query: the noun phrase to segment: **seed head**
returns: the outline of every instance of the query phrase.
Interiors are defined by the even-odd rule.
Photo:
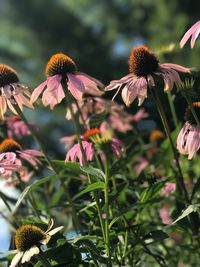
[[[0,153],[13,152],[14,152],[18,151],[22,149],[19,143],[18,143],[12,139],[5,139],[1,142],[0,147]]]
[[[4,64],[0,64],[0,87],[5,87],[3,86],[8,85],[14,83],[18,83],[19,81],[17,74],[17,72],[15,70],[8,66]]]
[[[136,76],[141,77],[146,77],[150,74],[151,74],[157,70],[159,65],[159,62],[155,55],[146,47],[144,46],[139,46],[135,48],[133,48],[129,60],[129,69],[130,73],[134,73]]]
[[[75,62],[68,56],[64,54],[60,53],[58,54],[56,54],[51,57],[46,66],[46,75],[49,76],[53,76],[58,74],[62,75],[66,75],[66,73],[71,72],[73,72],[77,70],[77,68]]]
[[[39,241],[43,240],[45,237],[45,233],[39,227],[29,224],[25,224],[27,225],[23,225],[16,231],[15,238],[15,243],[17,250],[24,252],[32,247],[32,246],[37,245],[38,245]]]

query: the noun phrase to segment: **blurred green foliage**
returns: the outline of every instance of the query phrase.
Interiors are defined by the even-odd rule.
[[[176,43],[176,49],[170,55],[164,54],[164,59],[190,66],[200,66],[200,63],[197,56],[200,50],[200,46],[197,42],[195,49],[192,53],[189,49],[179,50],[178,44],[181,37],[188,27],[199,19],[200,2],[195,0],[171,0],[167,1],[161,0],[62,0],[1,0],[0,5],[0,61],[11,65],[18,70],[23,80],[30,84],[37,85],[44,77],[44,70],[46,62],[53,53],[62,52],[70,55],[77,62],[79,69],[96,77],[107,83],[112,79],[120,77],[127,72],[127,62],[129,53],[132,47],[139,43],[143,43],[147,44],[154,50],[158,50],[169,45],[171,43]]]

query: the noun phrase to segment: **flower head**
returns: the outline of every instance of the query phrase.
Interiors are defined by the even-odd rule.
[[[30,108],[34,108],[33,107],[29,100],[30,96],[30,93],[27,87],[23,85],[19,82],[19,79],[15,70],[8,66],[4,64],[0,64],[0,117],[4,118],[3,117],[7,110],[7,106],[9,107],[12,112],[16,114],[15,105],[18,105],[21,110],[23,110],[23,106],[26,106]]]
[[[109,134],[105,135],[103,135],[99,128],[95,128],[87,130],[82,136],[83,140],[84,141],[81,141],[84,154],[85,153],[86,161],[92,161],[94,154],[94,150],[96,147],[97,151],[100,151],[104,153],[112,151],[115,157],[115,158],[119,158],[121,156],[125,154],[125,147],[123,143],[117,138],[113,137]],[[65,161],[79,161],[81,166],[85,165],[84,164],[84,157],[82,153],[81,148],[79,144],[75,144],[67,153]]]
[[[15,154],[17,158],[22,160],[23,159],[27,161],[32,165],[35,167],[36,167],[41,163],[38,157],[40,157],[43,155],[40,151],[31,149],[23,150],[20,144],[12,139],[4,139],[0,144],[0,153],[4,153],[6,154],[11,152]]]
[[[138,46],[132,50],[129,61],[129,71],[130,73],[119,80],[115,80],[110,83],[105,89],[106,91],[118,89],[116,95],[122,88],[122,98],[125,104],[129,106],[137,97],[139,102],[139,107],[143,102],[147,95],[147,88],[155,86],[153,75],[161,76],[164,82],[164,92],[172,90],[174,84],[178,85],[182,82],[178,73],[179,72],[185,72],[189,74],[190,70],[179,65],[170,63],[160,64],[156,56],[147,47],[143,46]]]
[[[98,89],[103,87],[103,84],[99,81],[84,73],[78,71],[75,62],[68,56],[60,53],[52,56],[46,66],[46,71],[47,79],[33,91],[31,98],[32,103],[38,99],[39,95],[43,93],[42,98],[42,102],[45,107],[49,105],[52,110],[56,105],[62,101],[65,96],[64,90],[62,84],[66,83],[68,89],[72,96],[79,101],[82,99],[84,92],[93,95],[100,95],[103,93]]]
[[[192,159],[195,154],[196,154],[200,147],[200,129],[198,126],[196,121],[193,116],[192,112],[189,107],[186,111],[185,115],[185,119],[186,121],[177,138],[177,148],[179,152],[180,153],[184,155],[188,155],[188,159]],[[194,102],[193,105],[194,110],[197,115],[198,118],[200,114],[200,103],[198,102]]]
[[[195,44],[196,40],[198,37],[200,33],[200,21],[198,21],[185,33],[180,42],[180,47],[182,48],[191,36],[191,40],[190,44],[191,48],[193,48]]]
[[[9,267],[16,267],[19,262],[24,263],[30,261],[31,257],[40,253],[40,249],[39,248],[41,244],[47,244],[52,236],[63,229],[63,226],[58,227],[52,230],[51,230],[53,226],[53,220],[51,220],[48,228],[45,232],[40,228],[34,225],[30,224],[25,224],[18,228],[15,235],[15,244],[18,251],[18,252],[13,259]]]

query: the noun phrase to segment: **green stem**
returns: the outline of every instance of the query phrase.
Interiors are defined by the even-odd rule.
[[[15,107],[15,109],[23,122],[24,122],[27,127],[31,133],[36,142],[38,143],[43,154],[48,164],[52,169],[55,173],[56,175],[57,173],[57,172],[54,167],[50,160],[42,143],[35,132],[35,130],[33,128],[28,122],[26,118],[21,110],[17,104]]]
[[[106,157],[105,168],[105,188],[104,192],[105,202],[105,211],[106,215],[105,222],[105,229],[106,247],[106,254],[108,258],[108,267],[112,266],[111,261],[110,241],[109,228],[109,195],[108,197],[109,189],[109,167],[108,160]]]
[[[178,121],[176,112],[174,104],[172,97],[171,92],[167,92],[168,99],[171,112],[173,121],[174,123],[175,128],[179,127],[178,126]]]
[[[104,223],[102,219],[102,214],[100,206],[100,200],[98,194],[98,192],[97,194],[94,190],[93,193],[93,194],[96,201],[96,205],[98,213],[99,221],[100,221],[101,229],[104,241],[105,242],[106,242],[106,238],[104,228],[105,228]],[[88,179],[90,185],[92,182],[89,174],[88,173]]]
[[[174,159],[175,159],[179,175],[177,177],[177,188],[182,195],[183,192],[186,202],[189,203],[190,203],[188,195],[184,182],[184,180],[178,157],[171,135],[169,127],[165,113],[158,94],[156,88],[150,88],[151,93],[154,101],[155,103],[164,127],[166,134],[168,138],[169,139],[173,154],[174,154]]]
[[[73,110],[72,106],[70,102],[70,96],[68,91],[68,87],[66,82],[65,79],[62,79],[61,83],[62,85],[66,100],[71,114],[73,126],[76,134],[77,136],[78,142],[80,147],[84,162],[85,164],[87,161],[86,156],[84,151],[80,136],[76,120]]]

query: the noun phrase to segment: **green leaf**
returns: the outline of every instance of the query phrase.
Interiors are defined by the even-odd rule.
[[[74,200],[78,198],[84,194],[85,194],[92,191],[99,189],[103,189],[105,185],[104,182],[98,181],[100,182],[96,182],[87,186],[86,188],[79,193],[73,197],[73,201]]]
[[[101,180],[105,180],[105,175],[103,171],[97,168],[94,168],[90,166],[87,166],[79,168],[84,172],[88,174],[94,176],[92,177],[96,177],[99,181],[99,179]]]
[[[63,171],[61,170],[73,172],[75,174],[80,174],[80,173],[84,174],[85,173],[81,170],[80,165],[79,163],[75,162],[67,162],[60,160],[53,160],[51,161],[55,167],[59,169],[59,171]]]
[[[196,212],[200,206],[200,204],[192,204],[194,205],[189,205],[176,220],[170,224],[172,225],[176,223],[186,217],[193,212]]]
[[[44,183],[48,182],[53,179],[57,179],[60,177],[57,175],[52,175],[41,179],[26,187],[24,190],[21,194],[13,210],[13,214],[15,213],[22,202],[28,193],[32,191],[40,185],[44,184]]]

